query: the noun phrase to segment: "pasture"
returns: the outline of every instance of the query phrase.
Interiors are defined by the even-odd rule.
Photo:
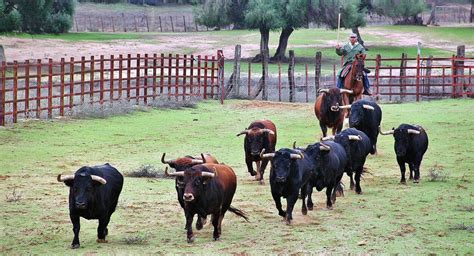
[[[295,140],[300,147],[314,143],[322,135],[311,104],[295,104],[237,100],[227,100],[223,106],[216,101],[202,101],[193,108],[173,109],[152,109],[104,119],[60,119],[49,121],[26,121],[0,130],[0,251],[4,254],[229,254],[357,253],[386,254],[390,253],[413,254],[473,254],[474,164],[474,121],[470,113],[474,112],[474,101],[467,99],[398,104],[382,104],[384,131],[403,123],[422,125],[428,133],[430,144],[421,166],[421,184],[399,185],[400,171],[395,159],[392,136],[379,136],[378,155],[368,157],[366,164],[370,174],[366,174],[361,184],[364,194],[358,195],[348,189],[348,178],[344,176],[346,186],[345,197],[338,198],[333,210],[326,210],[324,193],[314,193],[315,209],[306,216],[301,215],[301,200],[295,205],[293,225],[288,226],[278,214],[271,197],[268,179],[269,169],[265,172],[266,185],[260,185],[249,176],[245,166],[242,137],[234,136],[254,120],[268,118],[276,124],[278,132],[277,148],[290,147]],[[73,251],[69,248],[73,235],[67,206],[68,188],[55,180],[58,173],[70,174],[82,166],[110,163],[124,174],[136,170],[143,165],[152,165],[161,172],[164,167],[159,161],[163,152],[172,157],[208,152],[233,168],[238,178],[238,186],[232,205],[246,212],[251,220],[247,223],[232,213],[227,213],[223,223],[221,241],[212,242],[212,227],[208,224],[200,231],[195,231],[197,236],[195,244],[186,244],[184,213],[177,203],[173,179],[126,177],[116,212],[112,216],[107,244],[96,244],[97,220],[81,220],[81,248]],[[430,181],[437,177],[444,181]]]

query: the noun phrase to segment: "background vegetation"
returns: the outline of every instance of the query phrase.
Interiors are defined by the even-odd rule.
[[[315,193],[316,209],[303,217],[300,212],[300,201],[295,209],[294,224],[288,227],[278,215],[271,197],[268,182],[268,169],[265,175],[267,185],[259,186],[247,173],[244,162],[243,139],[234,137],[254,119],[268,118],[274,121],[278,130],[277,148],[290,147],[295,140],[301,146],[314,143],[321,135],[310,104],[284,104],[264,102],[231,100],[222,105],[215,101],[205,101],[192,108],[141,111],[105,119],[69,119],[46,121],[29,121],[0,129],[0,250],[7,254],[238,254],[342,253],[460,254],[471,254],[474,250],[473,241],[474,178],[473,171],[472,142],[474,122],[466,113],[474,112],[472,101],[465,99],[403,104],[382,104],[384,130],[403,123],[421,124],[427,131],[431,142],[421,167],[421,184],[398,184],[400,176],[393,150],[393,136],[379,136],[379,154],[368,158],[366,166],[369,170],[362,183],[364,194],[360,196],[346,190],[345,197],[338,198],[333,211],[324,210],[324,193]],[[224,220],[221,241],[212,242],[212,228],[208,225],[198,232],[195,244],[187,244],[185,239],[184,218],[176,198],[173,180],[156,178],[136,178],[126,177],[117,212],[113,215],[109,229],[108,245],[95,243],[97,222],[81,219],[81,249],[73,251],[69,249],[73,234],[67,208],[68,188],[54,179],[58,173],[71,173],[84,165],[94,165],[109,162],[123,173],[135,171],[144,165],[160,172],[164,169],[159,159],[164,151],[170,157],[209,152],[233,168],[238,177],[238,186],[233,205],[247,212],[250,218],[249,224],[229,212]]]

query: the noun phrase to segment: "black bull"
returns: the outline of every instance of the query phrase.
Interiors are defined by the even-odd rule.
[[[396,158],[400,168],[401,174],[401,178],[400,182],[405,185],[406,181],[405,176],[406,169],[405,164],[408,164],[410,171],[410,180],[414,178],[414,182],[418,183],[420,179],[420,173],[419,169],[425,152],[427,151],[428,145],[428,137],[426,131],[422,127],[417,125],[401,124],[397,129],[393,128],[391,131],[385,132],[379,131],[383,135],[393,134],[395,140],[394,145],[394,149],[396,154]]]
[[[73,175],[58,175],[57,180],[64,183],[70,187],[69,198],[69,208],[70,216],[73,226],[74,237],[71,246],[74,249],[80,247],[79,235],[80,227],[80,217],[87,219],[99,219],[99,225],[97,231],[97,242],[101,243],[105,243],[108,232],[107,226],[110,220],[111,215],[115,211],[118,201],[119,196],[123,186],[123,177],[118,170],[107,163],[103,165],[90,167],[85,166],[81,168]]]

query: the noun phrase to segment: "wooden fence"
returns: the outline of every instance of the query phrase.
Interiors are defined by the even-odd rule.
[[[3,62],[0,68],[0,127],[10,122],[16,123],[19,118],[51,118],[55,116],[63,116],[77,106],[86,104],[101,105],[107,102],[111,103],[123,100],[145,105],[155,100],[162,100],[163,96],[169,100],[184,100],[190,97],[207,98],[218,98],[223,85],[224,63],[224,57],[222,51],[218,51],[216,56],[156,54],[117,56],[112,55],[108,58],[101,56],[98,60],[92,56],[87,59],[83,56],[79,61],[72,58],[67,62],[63,57],[59,62],[49,59],[46,63],[41,60],[9,63]],[[220,97],[222,103],[224,97]]]
[[[442,58],[428,57],[422,57],[408,58],[405,53],[399,58],[383,58],[379,56],[371,59],[367,59],[365,64],[371,71],[368,77],[377,100],[386,101],[417,101],[425,99],[441,98],[474,97],[474,76],[472,72],[474,67],[474,57],[465,58],[461,52],[456,56]],[[339,68],[339,64],[331,65],[332,75],[327,75],[328,67],[323,68],[327,74],[321,74],[323,57],[317,52],[313,64],[307,64],[311,60],[305,59],[306,63],[296,63],[291,54],[289,64],[276,63],[278,69],[264,79],[263,72],[255,72],[251,69],[268,70],[268,68],[262,68],[260,63],[246,63],[247,68],[240,70],[240,63],[236,63],[233,71],[227,84],[226,93],[236,97],[260,98],[274,101],[305,102],[314,101],[318,94],[318,88],[328,88],[336,86],[336,74]],[[295,73],[295,65],[300,66]],[[267,91],[267,95],[262,94]]]

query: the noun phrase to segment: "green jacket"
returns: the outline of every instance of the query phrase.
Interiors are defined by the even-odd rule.
[[[339,49],[336,49],[336,53],[340,56],[344,56],[344,63],[342,67],[338,72],[338,76],[340,76],[341,72],[348,64],[352,64],[355,58],[356,54],[362,53],[365,54],[365,49],[362,45],[357,43],[353,46],[349,43],[348,43]]]

